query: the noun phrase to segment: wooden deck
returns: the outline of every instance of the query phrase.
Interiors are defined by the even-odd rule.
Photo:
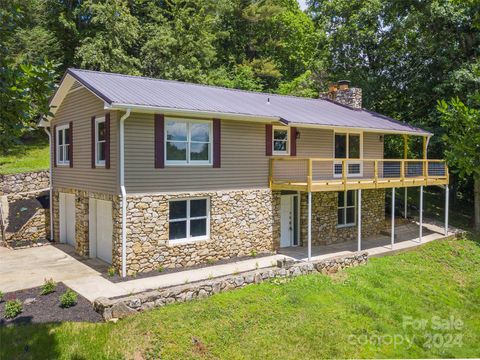
[[[407,187],[440,185],[447,185],[449,181],[448,169],[443,160],[389,159],[360,159],[356,160],[334,159],[292,158],[271,158],[270,163],[270,189],[275,190],[306,191],[316,192],[327,191],[340,191],[364,189],[398,188]],[[348,173],[350,169],[354,169],[355,173]]]

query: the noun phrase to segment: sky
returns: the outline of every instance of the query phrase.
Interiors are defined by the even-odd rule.
[[[307,8],[306,1],[307,0],[297,0],[300,6],[301,10],[305,10]]]

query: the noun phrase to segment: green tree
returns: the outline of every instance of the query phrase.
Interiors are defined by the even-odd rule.
[[[83,28],[80,34],[81,38],[78,48],[75,51],[75,58],[81,67],[91,69],[129,74],[139,74],[140,61],[134,54],[133,49],[137,42],[140,29],[138,21],[131,13],[126,0],[109,0],[105,1],[91,0],[85,0],[78,10],[79,16],[84,22]]]
[[[0,40],[0,151],[7,152],[9,147],[14,143],[19,141],[20,136],[26,132],[35,128],[40,115],[48,115],[48,100],[54,91],[55,65],[50,61],[46,60],[38,61],[34,64],[22,62],[18,64],[16,58],[12,56],[4,42]],[[12,31],[18,30],[18,24],[23,21],[24,15],[20,8],[12,7],[0,8],[0,39],[4,40],[10,38]]]
[[[476,107],[469,107],[458,98],[454,98],[448,102],[443,100],[439,102],[437,108],[441,115],[441,126],[445,129],[445,133],[443,137],[446,146],[445,155],[448,164],[452,167],[452,171],[456,172],[462,178],[473,177],[474,187],[475,229],[480,232],[480,111],[478,108],[480,104],[480,92],[473,98],[476,103]]]

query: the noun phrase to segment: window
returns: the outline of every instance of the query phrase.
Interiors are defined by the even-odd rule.
[[[69,165],[69,158],[70,136],[69,125],[63,125],[57,127],[56,133],[57,153],[57,165]]]
[[[166,120],[166,152],[166,164],[211,164],[211,132],[212,128],[211,121]]]
[[[355,224],[356,212],[356,191],[351,190],[344,192],[338,192],[338,227],[342,227],[351,226]]]
[[[273,127],[273,135],[272,139],[273,143],[273,154],[276,155],[288,155],[289,153],[289,128],[281,127]]]
[[[334,151],[335,159],[360,159],[362,151],[362,143],[361,134],[357,133],[335,133],[335,138]],[[347,164],[347,175],[354,176],[362,176],[362,162],[348,161]],[[336,161],[334,165],[334,175],[338,177],[342,175],[342,162]]]
[[[175,241],[184,240],[199,240],[208,238],[209,232],[209,201],[205,197],[200,199],[176,200],[169,202],[169,240]]]
[[[106,144],[106,130],[105,126],[106,126],[105,118],[99,118],[95,120],[95,161],[97,166],[105,166],[105,162],[106,156],[105,152]]]

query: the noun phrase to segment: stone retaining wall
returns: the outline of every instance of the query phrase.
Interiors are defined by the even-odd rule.
[[[6,195],[18,193],[31,192],[49,188],[49,173],[48,169],[43,171],[22,173],[14,174],[0,175],[0,195]]]
[[[357,226],[341,227],[337,227],[338,221],[337,217],[338,203],[338,192],[317,192],[312,194],[312,244],[317,245],[326,245],[351,240],[357,238]],[[362,190],[362,236],[365,237],[378,234],[384,229],[385,211],[385,191],[382,189],[378,190]],[[300,224],[301,228],[301,238],[302,244],[306,244],[308,227],[307,226],[308,219],[307,202],[307,194],[302,192],[301,199]]]
[[[33,247],[37,245],[40,240],[44,240],[48,239],[50,234],[49,221],[50,214],[49,209],[39,209],[30,219],[20,230],[14,233],[10,234],[6,233],[6,245],[10,247],[19,247],[15,244],[19,242],[27,244],[28,243]]]
[[[115,299],[101,298],[96,299],[94,303],[95,310],[101,314],[105,320],[122,318],[135,313],[153,308],[167,305],[173,303],[205,298],[217,293],[243,287],[249,284],[260,283],[275,278],[285,278],[314,273],[331,274],[345,268],[366,264],[368,260],[368,252],[359,252],[351,255],[310,263],[304,262],[297,263],[284,267],[274,267],[261,269],[238,274],[234,274],[209,280],[162,289],[148,291],[138,294]]]
[[[159,267],[168,268],[185,267],[235,257],[247,256],[253,253],[267,253],[272,252],[278,247],[280,226],[279,214],[280,208],[280,198],[278,193],[273,193],[268,189],[253,189],[212,192],[164,194],[160,195],[128,196],[127,231],[127,267],[129,276],[136,273],[155,270]],[[205,197],[210,200],[210,234],[209,239],[184,243],[176,243],[169,240],[169,200],[186,198]],[[121,247],[117,246],[117,263],[120,263]]]

